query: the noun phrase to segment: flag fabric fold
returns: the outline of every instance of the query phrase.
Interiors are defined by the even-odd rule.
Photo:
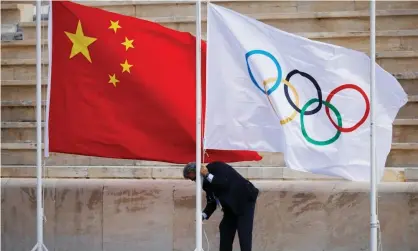
[[[174,163],[185,163],[195,160],[196,130],[195,86],[196,72],[195,37],[188,33],[172,30],[155,23],[94,8],[67,1],[52,1],[52,39],[49,44],[52,48],[48,122],[48,148],[50,152],[65,153],[112,158],[150,160]],[[230,162],[260,160],[261,158],[256,152],[246,151],[230,151],[214,150],[205,155],[205,161],[220,160]],[[202,67],[206,66],[206,44],[202,43]],[[205,71],[202,71],[202,90],[205,88]]]
[[[370,180],[370,59],[366,54],[345,48],[311,40],[285,32],[233,11],[213,4],[209,4],[208,17],[208,74],[205,148],[214,149],[267,151],[268,152],[283,152],[287,167],[295,170],[339,177],[351,180],[366,181]],[[376,64],[375,122],[376,126],[376,154],[379,177],[383,175],[386,159],[390,151],[392,140],[392,125],[399,110],[407,101],[407,96],[397,80]]]

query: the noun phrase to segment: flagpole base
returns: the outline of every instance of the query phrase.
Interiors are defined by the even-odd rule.
[[[44,244],[37,243],[32,249],[31,251],[35,251],[40,249],[38,248],[41,247],[40,250],[47,251],[48,251],[48,250]]]

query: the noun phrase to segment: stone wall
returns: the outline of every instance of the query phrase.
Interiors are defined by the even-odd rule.
[[[186,181],[160,180],[134,180],[110,179],[106,180],[66,179],[46,179],[45,184],[45,214],[46,218],[44,238],[48,250],[107,251],[166,251],[187,251],[194,250],[195,242],[195,208],[194,183]],[[306,251],[343,251],[368,250],[369,236],[369,184],[339,181],[253,181],[262,190],[257,205],[254,232],[254,251]],[[384,183],[379,188],[379,217],[382,229],[383,250],[396,251],[418,251],[418,183]],[[36,179],[19,179],[7,178],[2,180],[1,251],[30,251],[36,241]],[[204,226],[210,243],[210,250],[217,250],[219,240],[218,227],[222,214],[219,210]],[[207,244],[204,237],[203,248],[207,251]],[[236,239],[235,250],[239,250]]]

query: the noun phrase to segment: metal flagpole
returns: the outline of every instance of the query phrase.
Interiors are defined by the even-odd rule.
[[[370,84],[371,106],[371,134],[370,132],[371,140],[370,146],[371,168],[371,179],[370,186],[371,184],[370,201],[371,218],[370,227],[370,251],[377,251],[378,245],[378,229],[379,225],[377,215],[377,171],[376,164],[375,141],[376,135],[374,119],[375,115],[375,56],[376,52],[375,43],[375,0],[371,0],[370,3],[370,54],[371,58],[370,63]]]
[[[42,203],[43,199],[42,188],[42,122],[41,111],[42,113],[41,101],[42,97],[41,92],[41,71],[42,67],[41,62],[41,42],[42,44],[41,35],[41,0],[37,0],[36,3],[36,109],[37,131],[37,152],[36,156],[37,158],[36,162],[37,166],[37,242],[32,251],[40,251],[47,250],[43,242],[43,210]]]
[[[41,36],[41,0],[37,0],[36,3],[36,100],[37,104],[36,108],[37,132],[37,161],[36,159],[37,167],[37,250],[42,251],[44,246],[43,239],[43,222],[42,193],[42,123],[42,119],[41,115],[42,109],[41,104],[42,106],[41,85],[41,45],[42,41]]]
[[[201,202],[202,198],[201,191],[202,178],[200,174],[201,164],[201,124],[201,120],[202,114],[201,105],[202,101],[201,94],[202,96],[201,89],[201,1],[197,0],[196,3],[196,247],[195,251],[203,251],[202,246],[202,207]]]

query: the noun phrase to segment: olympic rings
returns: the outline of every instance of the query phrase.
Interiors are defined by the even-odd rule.
[[[266,95],[271,105],[277,116],[279,116],[269,96],[278,88],[282,81],[284,84],[284,88],[285,96],[288,102],[293,107],[294,111],[290,116],[280,120],[280,124],[283,125],[288,123],[294,119],[299,112],[300,114],[301,128],[302,134],[309,143],[319,146],[325,146],[333,143],[340,137],[341,133],[345,133],[352,132],[360,127],[366,120],[370,112],[370,103],[367,94],[359,86],[352,84],[345,84],[338,87],[331,91],[324,102],[322,98],[322,92],[320,87],[315,78],[305,72],[300,71],[296,69],[291,71],[286,77],[285,79],[282,79],[282,69],[276,58],[269,52],[262,50],[254,50],[247,52],[245,56],[249,75],[254,85]],[[351,127],[347,128],[342,127],[342,120],[340,112],[330,102],[334,95],[345,89],[352,89],[358,91],[362,96],[366,104],[366,109],[363,116],[358,123]],[[327,116],[333,125],[337,129],[337,133],[331,139],[324,141],[318,141],[312,138],[307,134],[304,122],[304,116],[318,113],[322,107],[323,103],[325,106]],[[273,78],[269,78],[263,81],[264,89],[257,83],[249,65],[249,57],[257,54],[264,55],[273,61],[278,72],[278,76]],[[290,79],[294,74],[299,74],[311,81],[317,91],[318,98],[314,98],[310,100],[300,109],[299,96],[294,86],[290,83]],[[330,109],[334,112],[337,118],[337,124],[335,123],[330,114]],[[306,110],[314,103],[318,103],[317,107],[309,111]],[[290,88],[296,101],[294,103],[289,94],[289,88]],[[273,83],[274,82],[273,86],[267,90],[267,84]]]
[[[333,96],[340,91],[346,89],[353,89],[357,91],[361,94],[364,99],[366,103],[366,109],[363,116],[358,123],[353,126],[349,128],[344,128],[335,124],[335,123],[331,117],[329,112],[329,108],[327,106],[326,109],[326,113],[331,122],[334,126],[337,129],[342,132],[351,132],[355,130],[363,124],[366,120],[369,114],[370,110],[370,103],[367,97],[367,94],[359,87],[355,85],[351,84],[345,84],[338,87],[332,91],[331,92],[325,101],[329,103]]]
[[[297,108],[299,105],[299,97],[297,92],[294,86],[290,84],[287,80],[282,80],[283,83],[290,88],[295,97],[296,101],[295,100]],[[280,120],[281,125],[283,125],[291,121],[296,117],[297,113],[298,112],[294,111],[293,112],[290,116]],[[274,82],[278,79],[275,78],[270,78],[262,82],[265,88],[266,92],[267,92],[266,88],[268,83]],[[268,94],[267,97],[276,115],[278,114],[274,107],[274,106]]]
[[[312,104],[317,102],[321,102],[319,100],[314,98],[314,99],[309,100],[303,107],[300,114],[301,127],[302,133],[305,139],[312,144],[320,146],[323,146],[331,144],[335,142],[339,137],[341,135],[341,131],[337,129],[337,134],[336,132],[335,136],[328,140],[324,141],[318,141],[313,139],[309,137],[306,131],[304,123],[304,115],[307,108]],[[326,101],[322,101],[326,107],[329,107],[336,115],[338,123],[338,126],[341,127],[342,125],[342,120],[341,115],[337,109],[331,104]]]
[[[251,79],[254,85],[265,94],[269,95],[273,92],[279,87],[282,77],[282,70],[280,65],[276,58],[270,53],[266,51],[260,50],[253,50],[245,54],[246,58],[247,68]],[[267,91],[263,90],[258,84],[253,75],[249,64],[249,57],[258,54],[266,56],[272,60],[275,65],[278,72],[278,76],[274,85]]]
[[[307,112],[303,115],[312,115],[317,113],[322,107],[322,93],[320,87],[315,79],[310,75],[304,72],[302,72],[297,70],[293,70],[287,75],[286,80],[289,81],[292,76],[296,74],[299,74],[304,77],[308,79],[312,82],[315,87],[317,91],[319,103],[318,106],[314,109],[310,111],[305,111]],[[289,94],[287,86],[285,86],[284,89],[286,98],[289,103],[296,111],[300,113],[301,111],[293,102],[290,97]]]

